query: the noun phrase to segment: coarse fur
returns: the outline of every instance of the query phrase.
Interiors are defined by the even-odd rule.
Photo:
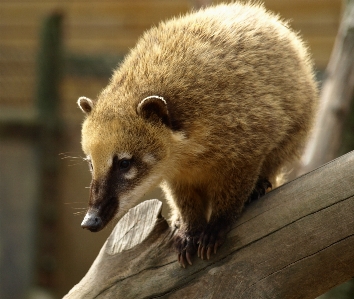
[[[94,102],[83,97],[77,103],[87,115],[82,128],[82,146],[92,166],[92,181],[88,213],[82,226],[96,232],[104,227],[115,215],[119,217],[150,189],[160,184],[165,193],[172,210],[172,221],[178,228],[175,244],[181,264],[191,263],[191,256],[198,251],[198,255],[209,257],[223,241],[228,228],[240,213],[248,198],[261,196],[270,185],[276,186],[276,178],[282,167],[300,154],[310,130],[317,107],[318,94],[311,61],[306,48],[298,35],[291,30],[287,24],[258,4],[234,3],[207,8],[163,23],[145,33],[115,72],[109,84]]]

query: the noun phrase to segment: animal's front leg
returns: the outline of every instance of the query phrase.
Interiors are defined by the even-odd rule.
[[[186,267],[187,263],[192,265],[192,257],[197,251],[198,243],[202,229],[192,225],[188,223],[184,223],[179,227],[174,239],[174,246],[178,254],[178,260],[181,266]]]
[[[201,191],[190,186],[180,186],[175,187],[173,192],[175,208],[178,209],[179,218],[175,220],[175,224],[178,230],[174,238],[174,247],[178,254],[178,261],[184,268],[188,264],[192,265],[192,257],[197,251],[200,235],[207,224],[206,217],[206,203]]]
[[[206,258],[209,259],[212,253],[216,254],[218,248],[223,244],[234,220],[232,216],[228,213],[223,215],[223,214],[216,216],[212,216],[210,220],[204,229],[201,233],[198,240],[198,256],[202,259]]]
[[[223,244],[232,225],[240,214],[247,199],[255,187],[256,179],[257,175],[251,175],[249,176],[244,176],[224,178],[224,187],[220,184],[216,186],[214,190],[210,193],[209,197],[211,201],[211,215],[207,224],[201,233],[198,242],[198,256],[202,259],[210,259],[211,254],[216,253],[219,247]],[[248,167],[250,174],[252,168]]]

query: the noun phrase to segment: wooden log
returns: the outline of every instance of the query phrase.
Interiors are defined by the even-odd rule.
[[[118,223],[86,275],[64,298],[68,299],[81,298],[243,298],[302,298],[313,298],[324,293],[331,288],[348,280],[354,275],[354,151],[272,191],[257,201],[250,204],[228,234],[226,242],[212,258],[208,261],[195,258],[193,265],[185,269],[179,266],[176,253],[172,249],[172,238],[175,233],[160,214],[162,204],[156,200],[147,201],[130,210]]]

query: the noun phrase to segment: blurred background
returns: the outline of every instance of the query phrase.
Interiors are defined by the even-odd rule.
[[[0,0],[0,298],[60,298],[70,290],[86,273],[112,229],[114,224],[97,234],[82,230],[80,226],[88,199],[90,175],[80,147],[80,127],[83,117],[75,102],[80,95],[95,98],[107,82],[113,70],[145,30],[165,19],[182,14],[207,2],[217,3],[217,1],[157,0]],[[291,21],[292,27],[301,33],[312,51],[319,77],[327,65],[341,18],[344,3],[340,0],[265,0],[265,6]],[[158,190],[145,198],[164,198]]]

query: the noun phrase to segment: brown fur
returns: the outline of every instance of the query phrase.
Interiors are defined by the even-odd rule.
[[[157,27],[147,31],[114,74],[109,85],[104,89],[95,103],[81,97],[80,107],[88,114],[82,128],[82,144],[93,165],[93,180],[88,218],[101,219],[100,230],[119,211],[118,215],[133,205],[146,190],[161,183],[172,208],[173,220],[179,228],[176,244],[181,264],[191,261],[191,255],[195,253],[199,244],[198,254],[208,256],[221,244],[228,227],[241,211],[245,203],[255,189],[263,194],[262,186],[273,185],[281,167],[298,156],[306,140],[315,113],[318,96],[311,63],[306,48],[296,34],[288,28],[287,24],[258,5],[233,4],[221,5],[196,12],[161,24]],[[119,162],[125,154],[132,162],[129,175],[113,163],[113,156]],[[110,200],[119,203],[111,205]],[[114,212],[108,211],[114,205]],[[112,180],[113,171],[116,179]]]

